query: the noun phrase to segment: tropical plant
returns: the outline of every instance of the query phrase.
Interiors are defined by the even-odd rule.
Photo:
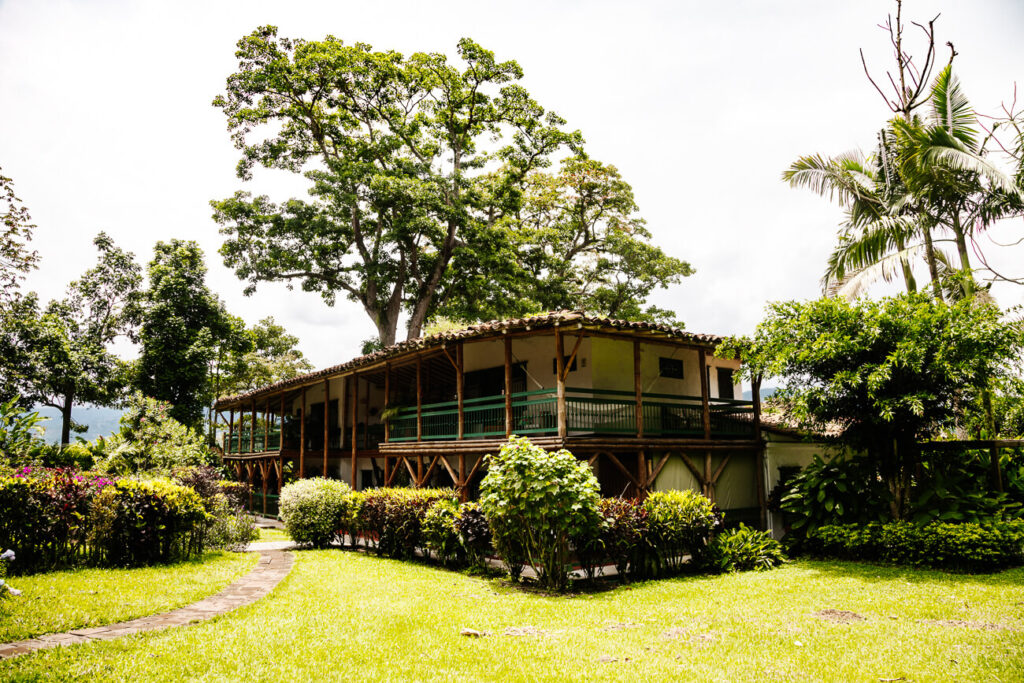
[[[772,538],[769,533],[751,528],[741,523],[737,528],[728,530],[716,535],[710,545],[709,551],[703,564],[704,568],[721,572],[730,572],[773,569],[786,561],[781,544]]]
[[[192,466],[211,465],[219,462],[202,435],[172,418],[172,407],[167,403],[135,393],[128,399],[127,408],[120,420],[120,429],[118,433],[103,441],[102,453],[106,456],[96,464],[100,470],[117,474],[130,474],[143,472],[168,475],[176,468]]]
[[[31,451],[42,443],[42,436],[43,430],[40,425],[46,418],[41,417],[38,413],[24,411],[20,405],[20,397],[15,397],[0,403],[0,465],[19,464]]]
[[[537,570],[540,582],[548,588],[560,590],[567,586],[573,551],[571,540],[593,534],[601,520],[598,511],[599,485],[590,467],[564,449],[550,453],[530,442],[528,438],[513,436],[497,455],[487,455],[488,471],[481,484],[480,504],[490,526],[497,552],[510,566],[521,563],[523,559]]]
[[[440,562],[446,566],[459,561],[463,555],[458,532],[455,525],[459,510],[459,504],[452,499],[442,498],[434,502],[427,510],[424,516],[422,525],[424,541],[427,548],[432,551]]]
[[[647,524],[649,531],[649,543],[658,558],[660,567],[669,571],[679,571],[689,561],[694,566],[701,565],[712,535],[722,522],[722,516],[708,498],[693,490],[677,491],[677,490],[653,492],[644,500],[643,506],[647,514]]]

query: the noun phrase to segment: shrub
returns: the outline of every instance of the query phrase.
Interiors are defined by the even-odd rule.
[[[206,443],[205,437],[170,416],[170,404],[135,393],[129,400],[127,409],[120,421],[120,431],[104,442],[103,451],[109,455],[98,465],[98,469],[117,474],[150,473],[167,474],[177,467],[214,464],[219,461]]]
[[[24,461],[30,451],[45,443],[42,438],[43,428],[39,425],[46,419],[35,413],[25,413],[19,403],[20,397],[16,396],[6,401],[0,401],[0,466],[17,465]]]
[[[643,506],[647,514],[650,544],[657,557],[657,568],[675,571],[682,568],[686,554],[690,555],[695,566],[701,563],[711,534],[721,525],[721,516],[708,498],[692,490],[681,491],[671,490],[652,493],[645,499]]]
[[[103,487],[92,499],[90,507],[91,524],[89,531],[88,542],[95,557],[102,565],[128,567],[171,562],[198,556],[203,550],[202,542],[208,519],[199,494],[190,488],[176,484],[165,478],[146,481],[121,480],[112,485]]]
[[[863,456],[844,458],[839,457],[826,461],[816,454],[811,463],[792,478],[788,491],[782,497],[781,508],[792,516],[792,528],[801,533],[819,526],[830,524],[865,523],[884,520],[889,514],[889,493],[879,477],[875,463]]]
[[[292,540],[301,545],[310,545],[317,548],[324,548],[339,538],[341,529],[348,509],[347,498],[351,491],[348,485],[340,481],[321,478],[310,478],[296,481],[287,485],[282,489],[279,501],[280,515],[287,531]]]
[[[460,506],[454,522],[455,528],[459,536],[459,540],[468,561],[471,565],[479,567],[485,566],[487,556],[492,550],[492,538],[490,529],[485,516],[478,503],[474,502],[467,502]]]
[[[571,539],[585,537],[595,532],[600,520],[598,513],[599,489],[597,480],[587,463],[579,461],[565,449],[550,454],[525,438],[513,436],[496,456],[487,456],[489,469],[481,484],[480,504],[490,525],[496,550],[510,568],[524,559],[537,570],[542,584],[557,591],[566,587],[572,559]]]
[[[211,549],[217,548],[238,551],[244,550],[248,543],[257,539],[259,535],[252,516],[244,511],[242,500],[236,493],[239,489],[235,483],[222,480],[220,469],[208,466],[196,466],[174,470],[174,481],[182,485],[191,488],[198,493],[209,516],[206,533],[203,542],[204,547]]]
[[[713,571],[728,572],[772,569],[786,561],[781,544],[775,540],[766,532],[751,528],[741,523],[738,528],[719,533],[711,543],[704,567]]]
[[[363,492],[358,520],[359,528],[369,544],[383,556],[404,559],[409,559],[415,556],[417,549],[424,548],[422,525],[428,509],[436,501],[443,499],[456,500],[455,491],[447,489],[378,488]]]
[[[433,502],[425,513],[422,524],[422,532],[426,547],[432,551],[443,565],[447,566],[454,561],[458,561],[464,558],[458,532],[455,527],[455,523],[460,506],[454,500],[443,498]]]
[[[648,577],[656,573],[657,559],[649,537],[648,510],[643,503],[634,499],[621,499],[611,498],[601,500],[599,509],[604,522],[601,528],[601,543],[606,559],[615,565],[620,581],[627,581],[627,573],[636,578]]]
[[[874,560],[898,564],[975,572],[984,572],[1024,563],[1024,519],[1008,522],[996,521],[984,523],[949,523],[937,522],[921,525],[905,522],[876,523],[863,526],[855,525],[829,525],[813,530],[808,535],[803,549],[810,555],[861,561]]]

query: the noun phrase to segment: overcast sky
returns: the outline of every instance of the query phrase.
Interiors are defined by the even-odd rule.
[[[230,142],[222,112],[210,105],[236,67],[235,42],[261,24],[277,24],[282,36],[317,39],[329,34],[384,50],[453,52],[459,37],[471,37],[504,59],[516,59],[526,72],[522,83],[542,105],[559,113],[584,134],[590,156],[618,166],[634,193],[658,245],[695,266],[697,274],[655,298],[655,303],[676,310],[690,331],[726,334],[752,332],[769,300],[818,297],[820,273],[834,241],[840,210],[810,192],[790,189],[778,177],[799,154],[868,149],[889,113],[862,73],[858,47],[881,74],[891,61],[886,36],[876,26],[895,5],[886,1],[560,2],[253,2],[136,2],[0,0],[0,165],[33,215],[42,264],[26,285],[51,299],[95,260],[91,239],[102,229],[147,263],[156,240],[197,239],[207,254],[210,287],[250,324],[269,314],[301,339],[301,348],[318,368],[348,360],[375,330],[359,306],[344,301],[329,309],[318,296],[264,284],[252,298],[216,253],[222,241],[208,203],[244,187],[280,199],[301,194],[303,187],[283,171],[262,172],[245,185],[233,174],[238,154]],[[955,41],[959,74],[976,109],[990,114],[1012,96],[1014,79],[1024,79],[1024,3],[1019,0],[907,0],[905,16],[925,20],[940,12],[938,41]],[[1024,274],[1024,247],[1003,250],[997,259],[1016,275]],[[1024,236],[1024,223],[1017,221],[992,232],[1003,242]],[[996,291],[1004,306],[1021,303],[1024,286]],[[1000,251],[983,238],[987,252]]]

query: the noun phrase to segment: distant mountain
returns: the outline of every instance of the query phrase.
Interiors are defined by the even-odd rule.
[[[761,387],[760,394],[762,400],[773,395],[780,388],[776,387]],[[742,397],[745,400],[752,400],[752,390],[745,390]]]
[[[120,429],[119,420],[124,411],[120,409],[85,405],[73,407],[72,416],[75,422],[88,426],[88,432],[77,434],[86,440],[92,440],[99,436],[108,436]],[[45,430],[45,439],[50,442],[56,442],[60,440],[61,424],[61,412],[54,408],[45,406],[36,406],[34,410],[42,416],[49,419],[43,421],[41,425]],[[73,431],[72,436],[72,442],[76,435]]]

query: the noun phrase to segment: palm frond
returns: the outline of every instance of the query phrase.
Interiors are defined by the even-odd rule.
[[[825,273],[822,280],[823,287],[827,290],[835,283],[845,280],[849,274],[864,270],[887,258],[890,253],[898,249],[920,232],[921,228],[915,217],[905,216],[883,216],[877,220],[860,227],[854,226],[840,236],[839,242],[829,257]]]
[[[931,101],[933,124],[941,128],[972,149],[976,148],[977,143],[976,118],[968,100],[962,90],[961,85],[950,64],[945,67],[937,76],[932,86]]]
[[[861,153],[857,151],[851,151],[833,158],[827,158],[819,154],[800,157],[783,172],[782,179],[793,187],[805,188],[830,199],[837,197],[840,203],[845,205],[854,199],[873,192],[875,183]]]
[[[865,267],[852,271],[841,279],[828,283],[825,289],[825,295],[833,298],[840,297],[850,300],[854,300],[860,296],[872,285],[881,280],[891,282],[902,273],[903,264],[923,255],[924,249],[924,244],[915,244],[900,250],[893,252]]]
[[[950,170],[975,173],[989,181],[993,188],[1012,196],[1018,197],[1022,196],[1022,191],[1013,178],[1009,176],[986,159],[958,145],[935,144],[922,151],[922,160],[926,163],[933,163],[941,165]]]

